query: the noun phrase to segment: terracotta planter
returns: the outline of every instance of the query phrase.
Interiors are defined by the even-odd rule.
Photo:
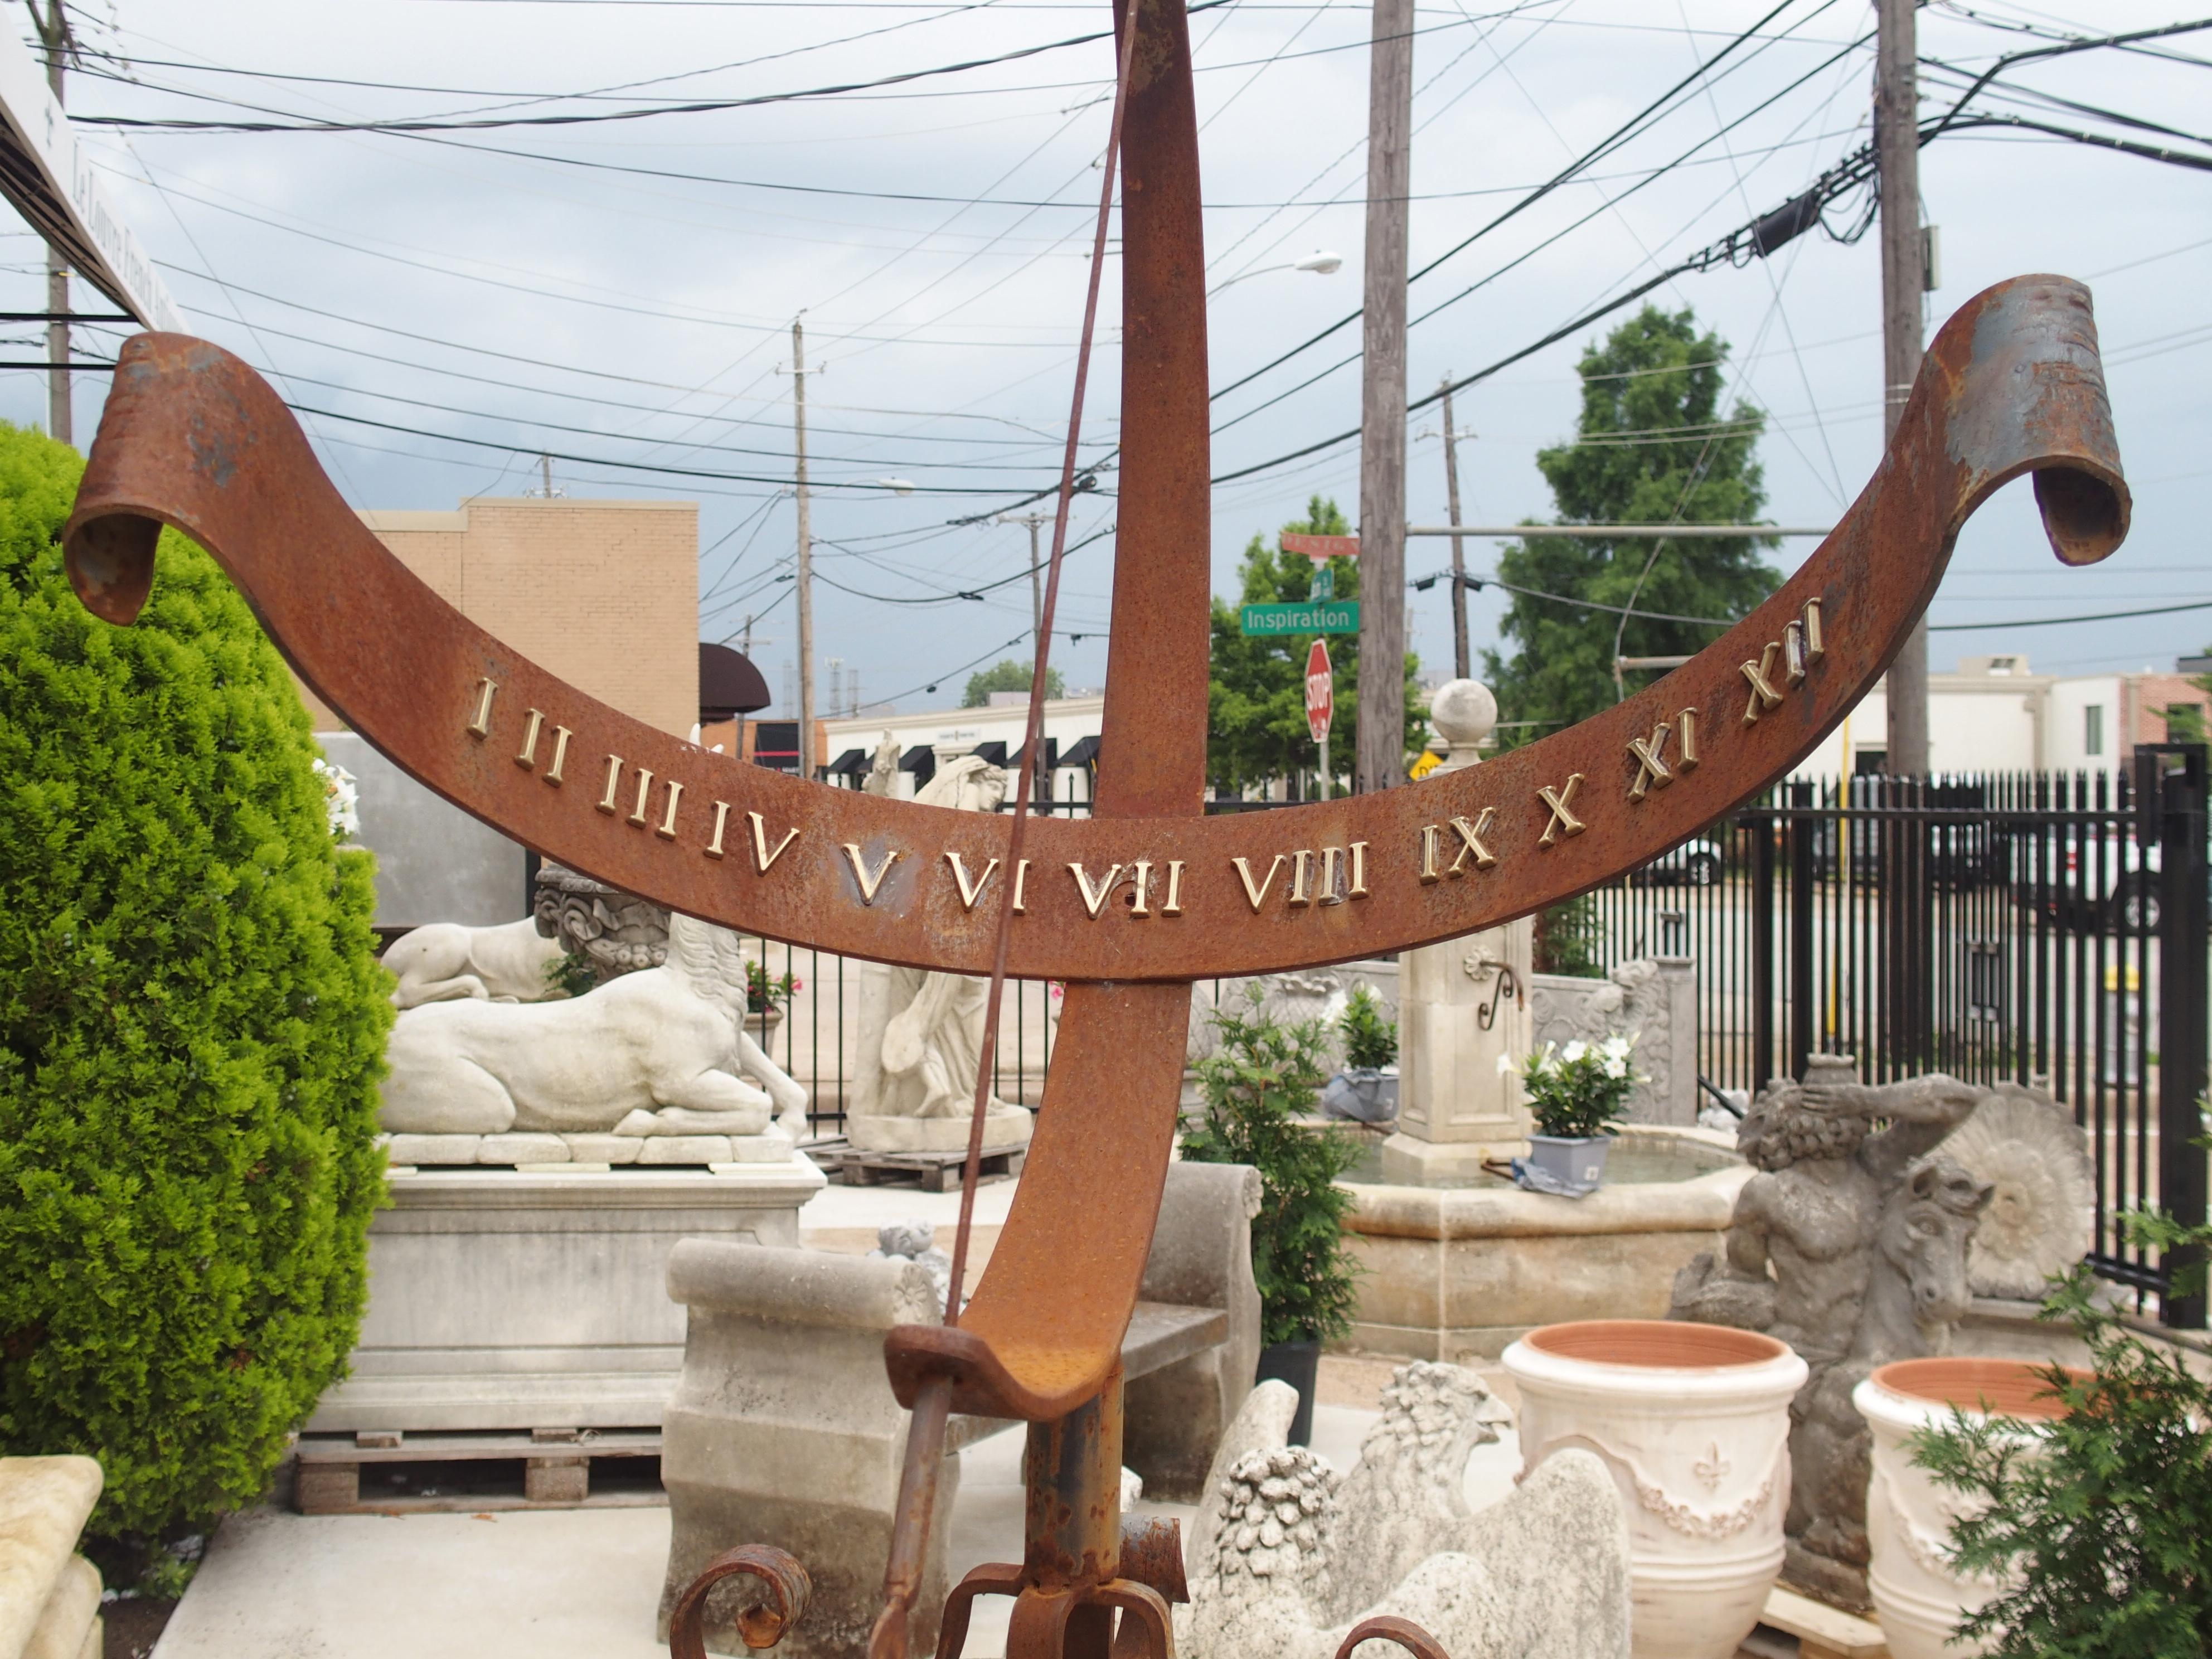
[[[1731,1659],[1755,1623],[1783,1565],[1789,1485],[1789,1403],[1808,1376],[1807,1364],[1781,1340],[1759,1334],[1680,1321],[1596,1321],[1541,1327],[1507,1348],[1502,1362],[1522,1391],[1520,1431],[1526,1474],[1553,1451],[1575,1445],[1596,1453],[1614,1475],[1628,1522],[1632,1550],[1632,1654],[1638,1659]]]
[[[1954,1407],[1977,1420],[1997,1417],[2018,1421],[2022,1439],[2033,1438],[2033,1423],[2058,1415],[2061,1409],[2032,1364],[2010,1359],[1946,1357],[1899,1361],[1878,1368],[1856,1387],[1852,1401],[1872,1431],[1872,1468],[1867,1502],[1869,1592],[1894,1659],[1964,1659],[1989,1651],[1987,1644],[1952,1644],[1958,1621],[2008,1588],[2003,1579],[1965,1577],[1949,1563],[1948,1532],[1971,1500],[1936,1486],[1925,1471],[1913,1465],[1906,1439],[1915,1430],[1949,1421]]]

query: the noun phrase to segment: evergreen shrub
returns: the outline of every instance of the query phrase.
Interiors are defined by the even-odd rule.
[[[1200,1120],[1183,1135],[1182,1155],[1190,1161],[1248,1164],[1259,1170],[1262,1183],[1261,1209],[1251,1224],[1251,1254],[1262,1307],[1263,1343],[1339,1340],[1351,1332],[1355,1299],[1354,1266],[1343,1240],[1343,1221],[1352,1195],[1333,1183],[1358,1159],[1358,1147],[1347,1135],[1297,1120],[1314,1111],[1325,1073],[1323,1024],[1317,1019],[1285,1026],[1260,1012],[1258,988],[1252,988],[1253,1010],[1248,1017],[1224,1006],[1212,1016],[1221,1037],[1218,1051],[1194,1068],[1204,1104]]]
[[[57,543],[82,464],[73,452],[35,433],[0,424],[0,1454],[89,1453],[103,1463],[106,1487],[89,1530],[125,1558],[261,1494],[294,1430],[347,1364],[365,1301],[366,1228],[382,1193],[381,1154],[373,1141],[390,983],[374,957],[372,860],[335,842],[307,715],[277,654],[211,559],[173,532],[162,535],[150,601],[135,626],[119,629],[90,616],[69,589]]]

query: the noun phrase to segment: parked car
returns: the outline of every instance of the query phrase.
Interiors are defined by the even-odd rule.
[[[1639,876],[1648,882],[1709,887],[1719,882],[1724,866],[1723,852],[1718,842],[1705,838],[1693,838],[1665,852],[1643,866]]]
[[[2013,880],[2024,902],[2040,905],[2046,914],[2079,926],[2103,927],[2127,933],[2154,933],[2160,926],[2161,848],[2155,843],[2143,845],[2109,827],[2100,838],[2020,837],[2012,842]]]

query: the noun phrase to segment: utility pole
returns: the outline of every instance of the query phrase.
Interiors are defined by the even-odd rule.
[[[550,454],[541,453],[541,471],[543,494],[544,498],[549,501],[553,498],[553,487],[550,471]]]
[[[1001,514],[999,522],[1026,525],[1029,531],[1030,550],[1030,573],[1031,579],[1033,617],[1032,642],[1042,628],[1042,584],[1038,532],[1041,526],[1052,520],[1052,515],[1037,513],[1025,514]]]
[[[1918,216],[1916,0],[1876,0],[1878,41],[1874,121],[1880,196],[1885,441],[1896,429],[1922,357],[1923,238]],[[1925,776],[1929,766],[1927,625],[1923,614],[1888,669],[1887,678],[1887,770],[1893,775]]]
[[[1355,791],[1380,790],[1404,782],[1403,662],[1407,247],[1413,0],[1374,0],[1370,50],[1370,94],[1364,275],[1362,432],[1360,483],[1360,665],[1354,765]]]
[[[811,588],[811,507],[807,474],[803,327],[796,318],[792,326],[794,396],[795,489],[797,529],[796,555],[798,681],[798,723],[799,776],[811,780],[812,774],[813,672],[813,637]]]
[[[1462,679],[1471,678],[1471,672],[1462,537],[1451,536],[1452,597],[1455,641],[1455,678]],[[1456,441],[1452,415],[1450,380],[1448,374],[1443,384],[1441,417],[1450,522],[1455,526],[1463,524],[1456,465]]]
[[[64,444],[73,444],[71,381],[66,367],[71,356],[69,324],[59,319],[70,310],[68,267],[51,245],[46,252],[47,310],[55,316],[47,323],[48,361],[55,366],[49,373],[49,434]],[[33,3],[29,8],[46,56],[48,85],[58,104],[64,101],[64,68],[66,53],[74,44],[62,0],[48,0],[43,16]]]

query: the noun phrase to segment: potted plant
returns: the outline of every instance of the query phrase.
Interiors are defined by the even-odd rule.
[[[1260,1013],[1255,986],[1249,1016],[1224,1006],[1212,1016],[1221,1039],[1218,1052],[1195,1067],[1202,1108],[1198,1121],[1183,1134],[1182,1154],[1189,1160],[1249,1165],[1262,1177],[1261,1208],[1251,1224],[1251,1255],[1262,1308],[1262,1351],[1257,1376],[1291,1382],[1301,1397],[1290,1438],[1301,1445],[1310,1440],[1317,1365],[1322,1345],[1349,1334],[1354,1301],[1353,1266],[1344,1242],[1342,1223],[1352,1195],[1334,1184],[1358,1155],[1348,1136],[1297,1120],[1310,1114],[1324,1077],[1324,1028],[1319,1019],[1284,1026]]]
[[[1530,1153],[1521,1172],[1535,1189],[1570,1196],[1583,1196],[1601,1183],[1607,1153],[1637,1079],[1629,1067],[1635,1039],[1617,1035],[1595,1045],[1577,1040],[1559,1049],[1550,1043],[1528,1056],[1519,1069],[1536,1130],[1529,1136]],[[1500,1073],[1515,1071],[1510,1055],[1499,1056]]]
[[[1627,1525],[1631,1553],[1632,1652],[1657,1659],[1732,1659],[1758,1620],[1784,1563],[1790,1478],[1790,1403],[1808,1376],[1808,1364],[1783,1341],[1761,1333],[1681,1321],[1599,1320],[1540,1327],[1505,1348],[1501,1364],[1520,1389],[1519,1436],[1525,1475],[1553,1451],[1576,1446],[1596,1454],[1615,1479]]]
[[[1345,1068],[1330,1078],[1322,1097],[1322,1105],[1329,1115],[1369,1124],[1389,1123],[1397,1115],[1399,1090],[1397,1024],[1385,1018],[1381,1003],[1369,986],[1357,984],[1336,1024],[1345,1043]]]
[[[1942,1553],[1953,1573],[1991,1592],[1959,1603],[1955,1641],[1939,1650],[1948,1656],[1979,1652],[2011,1659],[2059,1655],[2090,1659],[2199,1659],[2212,1628],[2212,1389],[2201,1354],[2173,1343],[2146,1341],[2098,1291],[2086,1263],[2056,1284],[2041,1316],[2069,1321],[2091,1355],[2087,1372],[2036,1367],[2039,1396],[2020,1403],[2044,1415],[2023,1423],[2021,1412],[1960,1411],[1917,1428],[1905,1441],[1918,1470],[1949,1497],[1950,1522]],[[2182,1226],[2166,1216],[2141,1213],[2122,1218],[2130,1244],[2155,1248],[2176,1270],[2169,1297],[2200,1292],[2212,1228]]]
[[[746,1028],[762,1042],[785,1018],[784,1006],[803,985],[787,970],[779,976],[770,976],[763,962],[748,961],[745,964],[747,1001]]]

